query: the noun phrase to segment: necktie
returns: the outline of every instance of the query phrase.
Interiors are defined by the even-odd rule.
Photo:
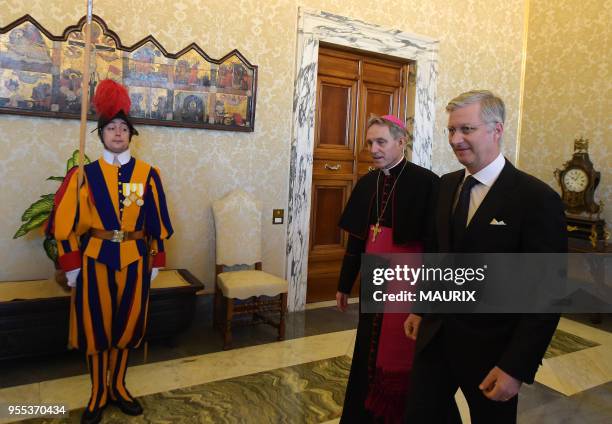
[[[118,159],[118,156],[116,155],[114,155],[113,164],[115,166],[120,167],[121,165],[121,164]]]
[[[453,246],[457,246],[457,245],[463,237],[467,223],[467,217],[469,208],[471,189],[480,182],[470,175],[464,181],[459,196],[452,220],[452,240]]]

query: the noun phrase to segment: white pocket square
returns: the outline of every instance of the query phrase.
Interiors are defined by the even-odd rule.
[[[490,225],[498,225],[505,226],[506,224],[503,220],[497,221],[494,217],[490,223]]]

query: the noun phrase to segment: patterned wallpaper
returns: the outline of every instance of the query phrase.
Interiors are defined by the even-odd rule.
[[[264,212],[264,270],[283,275],[285,265],[286,225],[271,225],[271,209],[287,207],[297,16],[298,6],[319,9],[440,40],[439,71],[433,156],[434,170],[439,173],[457,169],[457,164],[442,132],[446,123],[445,104],[458,93],[473,88],[492,88],[505,99],[509,110],[504,150],[509,158],[514,159],[517,131],[524,0],[493,2],[482,0],[417,0],[408,3],[401,0],[379,0],[375,6],[364,0],[243,0],[233,3],[194,0],[150,1],[143,12],[143,2],[108,0],[95,0],[95,11],[129,45],[152,33],[170,52],[176,52],[194,40],[212,57],[217,58],[237,47],[251,62],[259,66],[256,127],[253,134],[142,126],[133,147],[133,154],[160,167],[168,196],[176,234],[168,244],[168,266],[189,269],[210,288],[214,272],[214,230],[210,203],[238,186],[260,197]],[[4,265],[0,271],[0,280],[45,278],[52,274],[51,266],[40,247],[40,239],[34,236],[12,241],[22,211],[40,194],[52,191],[56,185],[43,179],[63,169],[66,158],[78,143],[78,122],[61,120],[0,115],[0,176],[4,182],[0,197],[0,255]],[[83,14],[84,1],[4,0],[0,13],[0,26],[4,26],[28,12],[54,34],[59,34],[67,25],[76,23]],[[93,158],[100,154],[99,142],[90,134],[86,152]]]
[[[520,166],[560,191],[552,172],[572,157],[573,149],[573,140],[579,137],[590,138],[589,154],[595,168],[602,173],[600,185],[596,192],[596,200],[603,200],[605,204],[604,215],[610,230],[612,221],[612,107],[611,42],[612,2],[604,0],[568,0],[561,2],[554,0],[531,1],[530,8],[523,117],[520,150]]]

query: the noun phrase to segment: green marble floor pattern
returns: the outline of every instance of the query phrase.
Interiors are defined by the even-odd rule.
[[[320,423],[340,417],[351,361],[347,355],[298,365],[169,391],[141,397],[139,399],[144,409],[144,415],[137,417],[127,417],[114,407],[109,407],[105,410],[103,423],[202,423],[258,423]],[[78,423],[83,409],[70,412],[68,420],[34,419],[25,421],[29,424],[37,423]]]
[[[127,417],[114,407],[108,407],[105,412],[103,423],[121,424],[126,423],[218,423],[222,424],[243,423],[269,424],[284,423],[320,423],[340,417],[351,361],[349,356],[340,356],[244,376],[202,384],[140,397],[145,413],[139,417]],[[599,344],[561,330],[556,331],[544,358],[551,358],[596,346]],[[23,421],[30,424],[55,423],[78,423],[83,409],[70,412],[69,419],[34,419]]]
[[[548,359],[570,353],[594,347],[599,345],[598,343],[591,341],[570,333],[557,329],[545,354],[544,358]]]

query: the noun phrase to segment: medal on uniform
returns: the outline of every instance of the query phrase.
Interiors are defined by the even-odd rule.
[[[122,193],[124,197],[123,204],[126,208],[130,206],[132,202],[130,199],[131,188],[129,183],[123,183],[122,186]]]
[[[136,203],[137,206],[141,206],[145,203],[142,198],[144,194],[144,184],[140,183],[123,183],[122,187],[122,191],[124,198],[123,202],[124,206],[129,207],[132,203]]]
[[[141,183],[133,183],[132,186],[132,191],[134,192],[135,198],[134,200],[137,206],[141,207],[144,203],[144,202],[142,198],[144,194],[144,185]]]

